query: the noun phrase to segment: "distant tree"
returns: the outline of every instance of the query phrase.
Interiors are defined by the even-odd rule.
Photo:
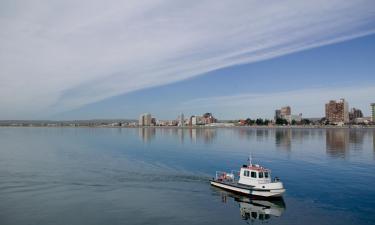
[[[270,122],[270,120],[266,119],[264,121],[264,125],[268,125]]]
[[[324,117],[319,120],[319,124],[324,125],[328,125],[329,123],[329,121],[325,118],[327,117]]]
[[[298,124],[297,123],[296,120],[292,120],[291,124],[294,125]]]
[[[247,118],[245,121],[245,124],[248,125],[253,125],[255,121],[250,119],[251,118]]]
[[[264,123],[263,119],[259,118],[257,119],[256,119],[255,123],[258,125],[263,125]]]
[[[311,124],[311,121],[308,119],[302,119],[301,124],[303,125],[307,125]]]
[[[289,122],[285,119],[279,118],[276,119],[276,124],[279,125],[287,125],[288,123]]]

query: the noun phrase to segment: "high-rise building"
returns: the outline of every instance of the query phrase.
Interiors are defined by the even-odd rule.
[[[184,115],[182,112],[181,114],[178,118],[178,126],[184,126],[185,124]]]
[[[362,118],[363,116],[363,114],[361,110],[360,109],[352,108],[350,112],[349,113],[349,120],[352,121],[356,119],[357,118]]]
[[[291,107],[289,106],[285,106],[280,109],[276,110],[275,111],[275,122],[278,119],[284,119],[288,121],[290,124],[292,120],[293,115],[292,117],[291,112]]]
[[[290,106],[286,106],[284,108],[283,106],[280,110],[280,113],[282,117],[289,116],[291,115],[291,108]]]
[[[349,122],[349,116],[348,107],[348,103],[343,99],[341,99],[337,101],[333,100],[331,100],[327,103],[325,105],[325,111],[326,119],[331,123],[337,123],[335,124],[341,123],[345,123]]]
[[[139,126],[150,126],[152,123],[152,117],[150,113],[143,113],[145,114],[141,114],[139,118]]]
[[[372,114],[372,121],[375,122],[375,103],[373,103],[371,104]]]
[[[275,119],[274,117],[275,121],[280,118],[281,118],[281,110],[277,109],[276,111],[275,109]]]

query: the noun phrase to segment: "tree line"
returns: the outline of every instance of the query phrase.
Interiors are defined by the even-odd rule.
[[[299,122],[292,120],[290,124],[286,119],[281,118],[277,118],[275,122],[276,125],[308,125],[312,122],[311,121],[307,119],[303,119]],[[259,118],[255,119],[247,118],[245,121],[245,125],[256,125],[260,126],[264,125],[268,125],[273,122],[271,120]]]

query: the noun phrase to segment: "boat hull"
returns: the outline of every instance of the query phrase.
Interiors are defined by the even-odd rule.
[[[213,180],[210,180],[211,185],[220,188],[230,191],[245,195],[249,195],[265,197],[281,197],[285,191],[285,189],[284,188],[278,189],[257,189],[251,186],[239,185],[235,183],[230,183]]]

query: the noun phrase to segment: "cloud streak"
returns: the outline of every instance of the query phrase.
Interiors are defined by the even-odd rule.
[[[342,1],[335,0],[329,1],[233,1],[192,1],[138,0],[136,1],[111,1],[104,3],[100,1],[1,1],[0,6],[0,101],[2,107],[1,118],[10,118],[51,114],[76,108],[114,96],[150,87],[184,80],[210,71],[235,65],[259,61],[303,50],[375,33],[375,4],[372,0]]]

